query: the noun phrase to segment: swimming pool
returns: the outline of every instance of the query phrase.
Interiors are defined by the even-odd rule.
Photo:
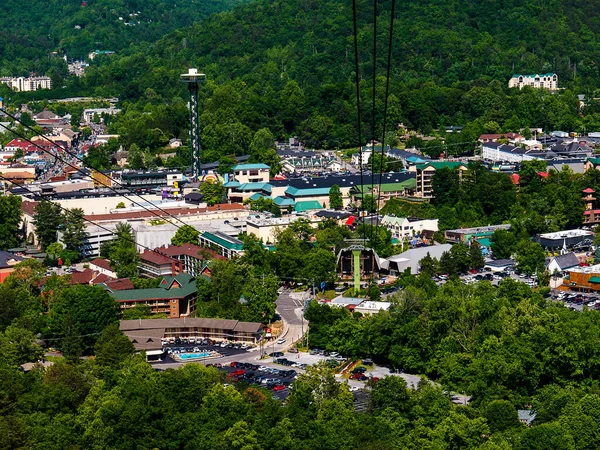
[[[199,359],[211,356],[211,354],[207,352],[202,352],[204,353],[182,353],[175,355],[179,358],[183,360],[195,359]]]

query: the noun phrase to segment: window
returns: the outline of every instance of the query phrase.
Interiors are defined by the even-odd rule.
[[[255,176],[259,175],[259,171],[257,170],[250,170],[249,173],[250,176]]]

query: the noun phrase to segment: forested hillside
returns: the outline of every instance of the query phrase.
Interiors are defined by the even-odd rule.
[[[231,152],[246,152],[252,132],[267,126],[276,136],[299,134],[310,144],[334,148],[356,144],[356,104],[354,92],[354,62],[351,3],[338,0],[292,0],[288,1],[260,0],[208,18],[193,29],[178,29],[154,45],[128,49],[127,55],[109,59],[91,68],[82,89],[135,102],[141,99],[140,112],[149,103],[172,102],[187,95],[177,76],[193,63],[207,74],[209,82],[201,91],[206,148],[222,154],[221,143],[234,143]],[[600,118],[594,115],[595,107],[588,108],[582,117],[575,94],[593,94],[600,82],[600,75],[595,63],[600,55],[600,45],[596,33],[600,28],[600,20],[595,13],[599,1],[585,2],[557,1],[546,3],[531,1],[435,1],[431,2],[403,1],[397,5],[393,50],[389,119],[426,132],[441,125],[468,125],[461,140],[472,141],[477,134],[529,126],[569,130],[600,129]],[[372,77],[372,4],[359,0],[359,55],[364,105],[370,105]],[[508,90],[507,82],[513,72],[531,73],[557,71],[560,86],[568,89],[559,93]],[[391,2],[385,1],[379,3],[377,122],[381,127],[384,95],[387,39]],[[364,106],[364,124],[369,123],[370,107]],[[363,137],[372,132],[365,126]]]
[[[51,69],[59,72],[66,69],[61,58],[65,54],[71,59],[82,59],[95,49],[118,51],[133,43],[154,42],[176,28],[189,26],[210,14],[228,9],[241,2],[237,0],[88,0],[25,0],[16,2],[4,1],[0,10],[0,21],[3,25],[0,31],[0,76],[27,75],[31,72],[45,73]],[[58,57],[51,56],[54,51]]]

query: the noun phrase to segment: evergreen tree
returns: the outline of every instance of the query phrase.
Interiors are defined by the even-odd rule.
[[[335,184],[330,188],[329,197],[330,208],[337,210],[342,209],[343,205],[343,201],[342,194],[340,188],[337,184]]]
[[[20,231],[19,227],[21,222],[21,217],[22,213],[21,206],[21,197],[14,195],[0,196],[0,248],[5,249],[11,248],[16,246],[21,243]]]
[[[42,199],[36,206],[34,209],[34,215],[33,224],[36,229],[36,234],[43,251],[51,244],[57,241],[57,233],[62,224],[64,223],[60,205],[44,199]]]
[[[200,232],[192,226],[188,225],[183,225],[185,226],[180,227],[172,238],[170,243],[173,245],[181,245],[187,243],[198,245]]]
[[[118,223],[115,230],[116,238],[104,247],[104,253],[110,260],[111,267],[115,270],[119,278],[130,277],[135,277],[138,273],[138,265],[139,257],[136,250],[135,240],[132,228],[127,222]]]
[[[84,211],[80,208],[72,208],[74,209],[67,210],[62,217],[64,223],[62,241],[65,246],[65,249],[75,252],[80,253],[87,235],[85,229]]]
[[[469,269],[479,269],[483,268],[485,264],[485,260],[482,253],[481,249],[481,245],[477,242],[473,241],[469,248]]]

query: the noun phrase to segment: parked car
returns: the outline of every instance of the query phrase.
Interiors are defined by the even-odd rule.
[[[288,351],[288,353],[297,353],[299,352],[297,348],[290,348]]]
[[[281,338],[275,343],[279,344],[283,344],[287,341],[286,340],[285,338]]]

